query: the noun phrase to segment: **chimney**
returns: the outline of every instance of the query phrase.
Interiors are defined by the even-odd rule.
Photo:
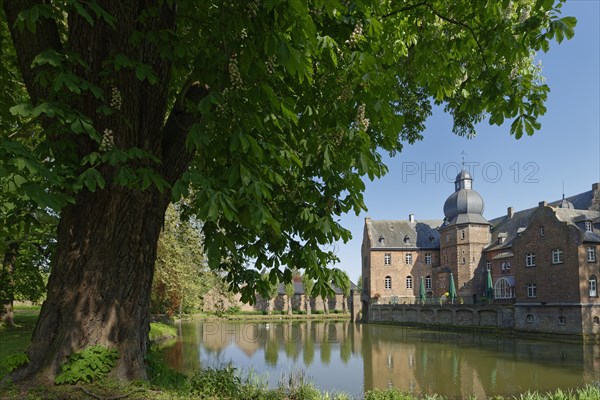
[[[410,213],[412,214],[409,214],[409,222],[413,222],[415,221],[414,214]]]
[[[547,202],[546,201],[543,201],[539,202],[539,207],[540,209],[545,207],[547,206]]]
[[[507,212],[507,216],[509,219],[513,217],[514,213],[514,208],[512,207],[508,207]]]

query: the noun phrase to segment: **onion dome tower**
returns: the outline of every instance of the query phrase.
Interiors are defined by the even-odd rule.
[[[489,222],[483,218],[484,204],[482,197],[477,192],[472,189],[472,183],[473,179],[467,171],[463,170],[456,176],[455,183],[455,192],[448,197],[444,205],[445,222],[444,226],[455,224],[473,223],[484,224],[489,224]]]
[[[447,199],[444,205],[444,212],[445,216],[444,223],[439,227],[440,239],[440,259],[442,268],[439,275],[443,282],[453,279],[458,292],[459,297],[473,298],[474,302],[480,294],[484,267],[484,263],[482,249],[489,245],[491,239],[490,224],[483,216],[484,202],[479,193],[472,189],[473,178],[467,171],[463,170],[455,177],[455,191]],[[447,276],[443,277],[444,271],[448,272]]]

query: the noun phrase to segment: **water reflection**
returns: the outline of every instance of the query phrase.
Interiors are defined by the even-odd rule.
[[[301,370],[321,389],[346,391],[360,397],[364,390],[394,386],[417,394],[438,393],[451,398],[465,398],[471,396],[485,398],[497,395],[512,395],[529,390],[549,391],[558,388],[573,388],[599,380],[600,360],[600,346],[553,343],[485,335],[418,330],[413,328],[376,325],[357,325],[347,322],[290,322],[263,324],[220,322],[181,323],[179,337],[174,345],[166,350],[166,357],[171,366],[182,372],[189,373],[202,366],[217,366],[230,362],[241,368],[268,375],[268,381],[273,387],[286,374]]]

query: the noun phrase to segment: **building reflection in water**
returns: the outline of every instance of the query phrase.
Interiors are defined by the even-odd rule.
[[[290,375],[302,370],[317,387],[326,390],[339,390],[359,396],[365,390],[393,387],[416,394],[441,394],[449,398],[487,398],[496,395],[512,395],[529,390],[549,391],[558,388],[572,388],[600,380],[600,346],[556,343],[508,338],[497,336],[438,331],[425,331],[406,327],[379,325],[359,325],[348,322],[289,322],[261,324],[217,322],[181,323],[179,336],[174,344],[165,351],[167,362],[178,371],[190,373],[201,367],[216,367],[230,362],[243,370],[252,370],[259,375],[267,373],[270,386],[275,386],[284,377],[280,371]]]

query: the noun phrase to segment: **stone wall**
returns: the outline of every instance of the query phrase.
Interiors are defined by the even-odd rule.
[[[488,327],[514,331],[518,333],[523,333],[559,335],[566,339],[582,339],[587,342],[600,342],[600,317],[595,315],[596,308],[591,305],[568,304],[544,305],[525,304],[509,306],[495,305],[438,305],[376,304],[369,304],[367,313],[363,308],[363,321],[368,323],[387,322],[402,324],[418,324],[435,326],[440,325],[452,325],[458,327]]]
[[[513,329],[514,323],[514,311],[512,307],[506,307],[490,305],[474,305],[470,306],[460,305],[427,305],[423,306],[415,305],[389,305],[371,305],[369,311],[367,318],[367,322],[384,322],[409,323],[432,325],[440,325],[438,324],[461,326],[493,327],[503,329]]]

